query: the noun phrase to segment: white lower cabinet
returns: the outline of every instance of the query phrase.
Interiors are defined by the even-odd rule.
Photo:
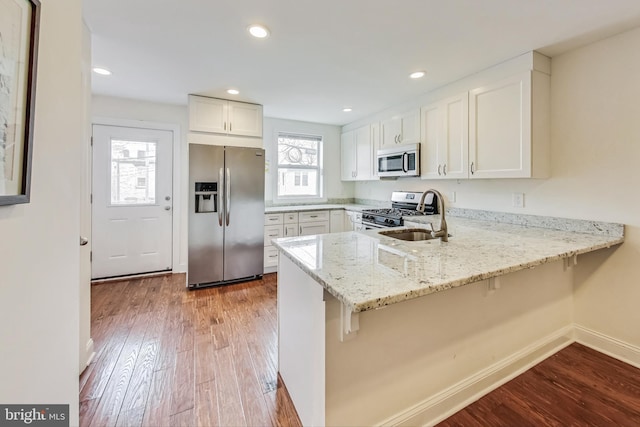
[[[317,211],[299,212],[299,227],[298,231],[300,236],[320,234],[330,233],[330,210],[324,210],[322,211]]]
[[[345,211],[341,209],[339,210],[332,210],[330,213],[330,232],[335,233],[345,231],[344,227],[345,221]]]
[[[364,229],[362,222],[362,213],[355,211],[345,211],[344,222],[344,231],[360,231]]]
[[[310,235],[325,234],[330,232],[330,225],[328,221],[321,221],[317,222],[300,223],[299,228],[299,235],[302,236]]]
[[[265,214],[264,241],[264,273],[276,272],[278,265],[278,249],[271,244],[271,239],[283,237],[291,237],[329,233],[331,230],[331,224],[332,212],[338,212],[342,214],[342,210],[323,210],[319,211],[304,211],[270,214]]]
[[[263,269],[264,273],[273,272],[277,270],[278,260],[278,249],[270,243],[272,239],[283,237],[284,231],[283,225],[284,221],[284,214],[265,214],[264,241],[264,262]]]
[[[292,212],[284,214],[284,237],[294,237],[299,235],[298,229],[299,213],[297,212]]]

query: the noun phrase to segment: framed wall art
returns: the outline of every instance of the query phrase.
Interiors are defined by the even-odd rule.
[[[31,162],[33,143],[35,95],[40,8],[39,0],[0,0],[0,205],[28,203],[30,199]]]

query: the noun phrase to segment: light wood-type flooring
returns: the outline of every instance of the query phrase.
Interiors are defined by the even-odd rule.
[[[276,275],[271,273],[261,280],[193,291],[184,288],[184,275],[169,275],[104,283],[92,286],[92,336],[95,342],[96,357],[80,378],[80,426],[201,426],[301,426],[288,394],[277,373]],[[444,421],[440,426],[640,426],[640,370],[578,344],[573,344]]]

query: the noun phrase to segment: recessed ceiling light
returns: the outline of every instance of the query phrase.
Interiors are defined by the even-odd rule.
[[[343,112],[352,112],[352,108],[350,107],[345,107],[344,109],[343,107]]]
[[[418,71],[411,73],[409,77],[413,79],[418,79],[423,77],[426,73],[425,71]]]
[[[251,25],[248,29],[249,33],[253,36],[257,38],[264,38],[268,37],[270,32],[269,31],[265,26],[259,25]]]
[[[104,68],[99,67],[95,67],[91,70],[97,74],[104,75],[110,75],[113,73],[109,70]]]
[[[237,95],[239,94],[239,91],[235,89],[228,89],[227,92],[228,94]]]

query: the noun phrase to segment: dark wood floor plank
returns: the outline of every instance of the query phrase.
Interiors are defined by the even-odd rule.
[[[195,382],[198,384],[209,382],[215,379],[215,351],[213,339],[209,326],[208,333],[196,335],[195,352],[195,371],[196,377]]]
[[[136,410],[141,410],[140,415],[140,422],[141,422],[150,392],[153,377],[155,361],[158,350],[158,341],[149,341],[142,344],[140,354],[138,358],[123,400],[122,411],[127,411],[134,414]]]
[[[126,392],[129,386],[142,344],[142,342],[148,323],[149,313],[142,313],[136,317],[134,323],[127,336],[117,361],[110,376],[93,418],[91,425],[101,425],[101,423],[108,425],[114,425],[122,408]]]
[[[173,372],[173,367],[160,370],[155,370],[153,374],[152,383],[144,413],[143,422],[143,426],[165,426],[169,425],[172,388]]]
[[[172,415],[169,422],[170,422],[169,426],[174,427],[191,427],[195,426],[195,417],[194,408],[187,410],[177,414]]]
[[[438,426],[450,426],[471,425],[475,422],[495,426],[528,425],[543,426],[640,426],[640,370],[579,344],[574,343],[445,420]]]
[[[193,409],[195,404],[195,396],[194,349],[185,351],[182,351],[177,354],[176,361],[176,365],[174,371],[174,377],[172,383],[171,406],[171,416]]]
[[[217,387],[214,380],[206,382],[200,383],[196,385],[195,416],[196,426],[217,426],[221,425],[219,415],[218,406]]]
[[[216,394],[218,398],[218,412],[221,426],[242,426],[247,425],[246,419],[242,405],[241,399],[231,347],[230,346],[217,350],[215,353]]]

